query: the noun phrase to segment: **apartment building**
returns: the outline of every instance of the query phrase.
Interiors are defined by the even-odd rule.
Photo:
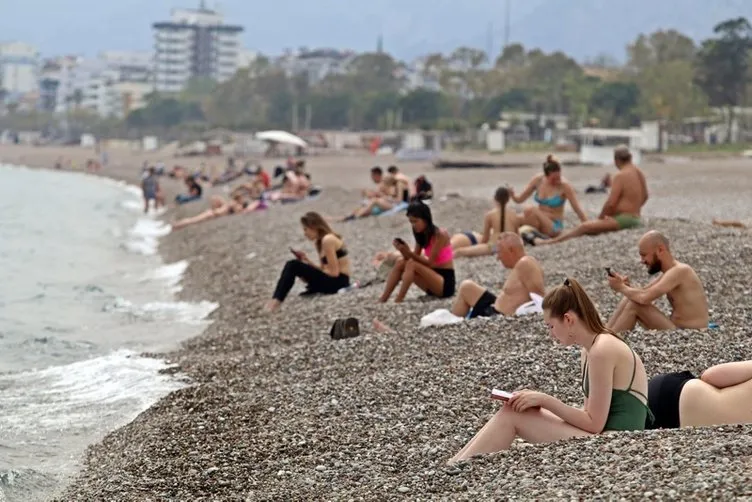
[[[239,36],[244,29],[240,26],[224,24],[223,16],[218,12],[205,8],[203,4],[197,9],[173,9],[170,21],[153,23],[155,39],[155,52],[154,56],[155,74],[154,88],[161,92],[179,92],[192,77],[207,77],[219,82],[225,81],[234,75],[239,66],[241,50]]]
[[[13,98],[19,98],[24,95],[38,90],[38,76],[40,68],[40,58],[38,50],[34,46],[21,42],[0,43],[0,87],[6,99]]]

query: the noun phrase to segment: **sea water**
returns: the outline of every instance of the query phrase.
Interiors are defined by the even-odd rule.
[[[210,302],[188,303],[173,300],[188,261],[164,264],[157,253],[158,239],[171,230],[152,216],[144,216],[138,188],[117,182],[77,173],[36,170],[0,165],[0,500],[44,500],[62,487],[80,467],[85,447],[101,439],[106,433],[127,423],[161,397],[187,384],[185,379],[159,372],[169,366],[166,361],[138,356],[141,352],[167,350],[205,329],[205,318],[217,305]]]

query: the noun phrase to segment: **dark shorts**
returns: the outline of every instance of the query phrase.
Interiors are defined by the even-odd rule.
[[[655,418],[653,423],[646,423],[646,429],[675,428],[680,428],[679,402],[682,390],[684,386],[687,382],[696,378],[691,372],[687,371],[679,372],[658,375],[650,379],[648,387],[648,405]]]
[[[463,233],[469,240],[471,244],[471,246],[474,246],[478,244],[478,242],[473,232],[463,232]]]
[[[433,268],[432,270],[439,274],[444,280],[443,290],[440,298],[449,298],[455,295],[456,285],[455,273],[454,269]]]
[[[501,314],[494,307],[497,297],[487,290],[486,289],[472,309],[469,316],[470,320],[477,317],[493,317]]]

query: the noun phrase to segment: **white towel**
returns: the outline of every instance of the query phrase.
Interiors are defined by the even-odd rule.
[[[534,293],[530,293],[531,301],[524,304],[517,308],[514,315],[520,316],[534,314],[539,314],[543,312],[542,307],[543,297]]]
[[[439,326],[459,323],[465,320],[461,317],[456,316],[446,309],[439,309],[422,317],[420,323],[421,327]]]

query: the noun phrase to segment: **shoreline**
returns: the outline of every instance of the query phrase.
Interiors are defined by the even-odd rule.
[[[286,256],[278,251],[290,244],[306,247],[296,220],[307,209],[332,215],[360,199],[353,191],[374,159],[359,160],[356,176],[339,164],[327,172],[326,160],[310,158],[314,179],[324,178],[325,194],[318,200],[238,218],[224,218],[160,238],[159,253],[165,262],[191,259],[178,300],[210,299],[221,306],[208,318],[214,321],[205,331],[164,356],[194,380],[197,385],[172,393],[86,451],[83,469],[58,500],[171,498],[282,499],[293,493],[307,499],[450,497],[468,499],[507,493],[511,486],[525,496],[604,496],[607,485],[625,496],[642,496],[647,489],[632,486],[641,479],[656,494],[666,496],[742,496],[752,477],[745,470],[744,452],[752,433],[751,426],[643,433],[623,435],[520,448],[451,471],[442,464],[494,409],[486,398],[486,387],[533,385],[558,394],[571,402],[581,401],[570,354],[549,346],[535,318],[473,323],[427,331],[416,328],[420,316],[447,303],[419,301],[412,295],[399,307],[373,305],[374,287],[326,299],[301,300],[293,293],[278,317],[258,315]],[[706,333],[687,331],[646,334],[637,329],[635,347],[650,366],[648,372],[702,368],[752,348],[744,319],[752,319],[752,307],[735,304],[736,288],[724,283],[710,291],[721,330],[710,339]],[[666,202],[648,213],[649,223],[668,231],[687,252],[678,255],[707,263],[704,280],[716,279],[725,268],[696,243],[711,241],[713,248],[744,249],[748,233],[675,219],[687,215],[708,223],[699,210],[722,209],[721,217],[752,218],[752,201],[742,199],[750,181],[736,180],[737,197],[725,197],[741,214],[695,199],[688,210],[672,202],[679,195],[662,193],[675,183],[656,168],[654,198]],[[571,244],[529,251],[545,261],[548,288],[566,272],[576,274],[591,291],[599,293],[601,312],[610,312],[616,300],[604,290],[598,267],[604,263],[643,277],[634,255],[640,231],[625,231],[606,237],[578,239]],[[477,226],[488,201],[477,198],[508,177],[517,185],[534,174],[532,170],[499,171],[495,173],[440,173],[423,168],[441,193],[456,188],[468,196],[435,205],[438,221],[455,231]],[[368,277],[370,257],[394,234],[408,236],[403,216],[334,225],[347,239],[359,278]],[[660,485],[667,470],[653,466],[652,474],[630,458],[643,458],[645,448],[675,458],[674,464],[697,476],[694,488]],[[574,451],[583,451],[597,459],[606,451],[622,451],[621,466],[603,477],[598,462],[577,466],[579,479],[564,467]],[[504,274],[491,258],[458,261],[459,278],[474,277],[491,286]],[[332,318],[349,315],[360,317],[363,337],[335,344],[326,335]],[[727,459],[725,480],[690,470],[711,453]],[[701,175],[708,183],[684,179],[689,198],[705,191],[710,202],[713,175]],[[752,266],[733,255],[737,285],[752,282]],[[396,328],[399,336],[376,335],[366,325],[377,316]],[[571,170],[578,188],[605,170]],[[538,371],[520,365],[534,349],[542,364]],[[591,211],[604,199],[580,195],[584,207]],[[594,255],[588,264],[576,258],[585,252]],[[404,170],[412,174],[421,169],[406,163]],[[668,221],[652,214],[675,216]]]
[[[39,372],[44,372],[114,357],[124,357],[136,360],[146,359],[156,361],[151,365],[160,365],[154,371],[154,385],[164,377],[159,375],[171,375],[173,385],[163,384],[173,389],[185,386],[189,381],[186,375],[173,376],[179,372],[168,358],[169,354],[179,349],[184,338],[165,343],[155,340],[142,350],[132,349],[122,345],[114,346],[99,353],[90,354],[88,358],[41,368]],[[41,471],[37,474],[54,476],[57,480],[54,490],[46,493],[42,491],[34,494],[34,500],[48,500],[61,495],[75,478],[85,467],[85,457],[87,449],[99,443],[106,435],[126,425],[151,406],[147,407],[131,410],[131,418],[124,417],[125,422],[116,427],[111,424],[99,428],[101,424],[89,423],[86,427],[96,427],[99,433],[97,438],[88,443],[75,455],[73,451],[66,451],[66,457],[76,460],[63,471]],[[58,170],[48,167],[23,164],[4,158],[0,164],[9,170],[30,171],[49,171],[53,173],[87,178],[93,187],[113,188],[120,192],[132,194],[134,189],[139,190],[138,177],[126,172],[91,173],[84,170]],[[153,272],[159,272],[170,264],[165,255],[157,250],[163,238],[155,237],[155,252],[127,250],[136,262],[144,262],[140,266],[148,270],[147,261],[151,262],[156,256],[158,267]],[[124,206],[120,210],[125,213],[130,213],[134,222],[160,222],[166,213],[151,216],[146,218],[139,212],[133,217],[132,209],[128,209]],[[175,290],[171,286],[166,298],[160,298],[159,294],[154,297],[154,302],[178,302],[180,290]],[[189,330],[195,333],[191,338],[201,335],[206,327],[198,329],[188,326]],[[27,369],[12,371],[8,375],[29,373]],[[18,472],[35,472],[35,468],[24,468]],[[167,190],[169,197],[174,197],[170,186]],[[126,232],[136,227],[122,227]],[[123,241],[121,244],[126,246],[133,241]],[[3,491],[0,489],[0,497],[3,501]],[[65,440],[73,436],[60,436]],[[165,289],[165,285],[153,287]],[[172,321],[174,326],[179,321]],[[13,475],[13,469],[8,472]]]

